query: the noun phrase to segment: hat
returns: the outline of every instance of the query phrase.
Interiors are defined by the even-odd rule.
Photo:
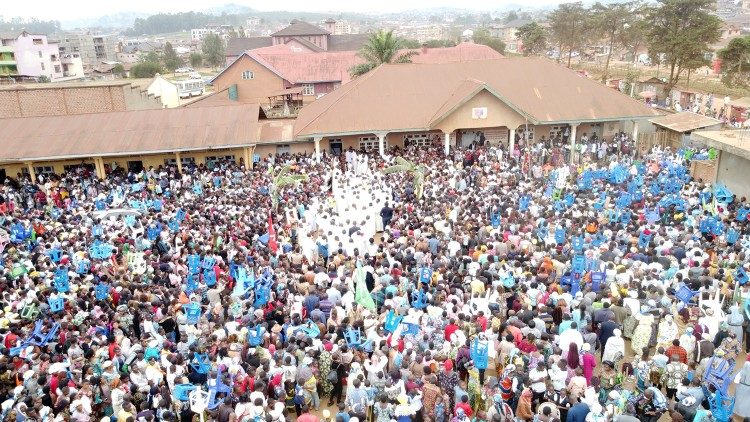
[[[400,394],[397,398],[397,400],[400,404],[405,405],[408,403],[408,397],[404,394]]]
[[[582,347],[583,351],[590,351],[591,347],[589,343],[584,343]]]
[[[447,371],[451,371],[453,368],[453,364],[452,360],[449,359],[444,362],[444,369]]]

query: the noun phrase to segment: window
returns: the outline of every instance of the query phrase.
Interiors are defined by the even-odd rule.
[[[195,158],[193,157],[181,157],[181,162],[183,167],[185,167],[190,166],[195,164]],[[171,158],[169,159],[165,159],[164,161],[165,165],[170,166],[176,166],[177,163],[175,158]]]
[[[284,154],[291,153],[291,150],[290,145],[286,144],[281,144],[276,146],[276,154],[279,155]]]
[[[55,174],[54,167],[50,166],[36,166],[38,167],[34,167],[34,170],[37,175],[46,174]]]
[[[549,139],[554,139],[559,136],[561,138],[564,131],[565,127],[568,127],[565,125],[561,125],[557,126],[552,126],[550,129]]]
[[[516,131],[517,135],[519,136],[521,140],[526,139],[524,138],[526,131],[526,126],[520,126]],[[528,131],[527,138],[529,142],[533,141],[534,139],[534,127],[532,126],[528,126]]]
[[[55,71],[55,73],[60,73],[61,71],[61,67],[59,65],[55,65],[54,67]]]
[[[206,166],[210,169],[212,169],[217,165],[224,163],[235,163],[235,155],[226,155],[224,156],[207,156],[205,159]],[[183,165],[185,165],[184,163],[183,161]]]
[[[361,150],[368,151],[373,151],[379,149],[379,142],[377,136],[371,136],[367,137],[360,137],[359,142],[359,146]]]
[[[34,38],[33,40],[33,44],[36,45],[41,45],[43,44],[43,40],[40,38]]]
[[[43,55],[42,51],[38,51],[39,58],[42,58],[43,56]]]
[[[412,147],[423,148],[432,146],[431,134],[427,133],[418,133],[414,134],[410,134],[404,135],[404,148]]]
[[[42,63],[40,63],[41,67],[41,70],[44,71],[45,69],[45,65],[42,61]]]
[[[315,95],[315,85],[313,84],[302,84],[302,89],[303,87],[302,94],[305,95]]]
[[[254,72],[249,70],[247,70],[242,72],[242,78],[243,80],[247,80],[254,79]]]

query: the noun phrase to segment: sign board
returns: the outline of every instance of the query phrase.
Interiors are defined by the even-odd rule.
[[[472,109],[472,119],[486,119],[488,114],[488,110],[487,107],[477,107]]]

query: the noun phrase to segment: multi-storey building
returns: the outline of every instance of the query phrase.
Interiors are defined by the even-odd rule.
[[[112,61],[117,61],[117,45],[118,41],[115,35],[93,35],[89,33],[68,33],[60,36],[59,45],[60,53],[64,55],[71,54],[78,54],[82,61],[85,70],[90,70],[103,62]]]
[[[63,65],[57,43],[49,41],[46,35],[33,34],[23,31],[19,33],[11,33],[0,35],[0,42],[2,46],[0,52],[0,75],[11,76],[17,75],[21,76],[38,77],[44,76],[52,80],[63,77]]]

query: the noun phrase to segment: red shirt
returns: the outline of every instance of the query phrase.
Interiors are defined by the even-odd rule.
[[[445,335],[444,337],[446,341],[450,341],[450,336],[460,328],[455,324],[450,324],[445,327]]]
[[[472,415],[472,411],[471,406],[467,403],[459,402],[456,406],[456,411],[453,413],[457,415],[457,411],[459,408],[462,409],[467,417],[471,417]]]
[[[319,422],[320,420],[319,418],[309,413],[305,413],[296,418],[297,422]]]

